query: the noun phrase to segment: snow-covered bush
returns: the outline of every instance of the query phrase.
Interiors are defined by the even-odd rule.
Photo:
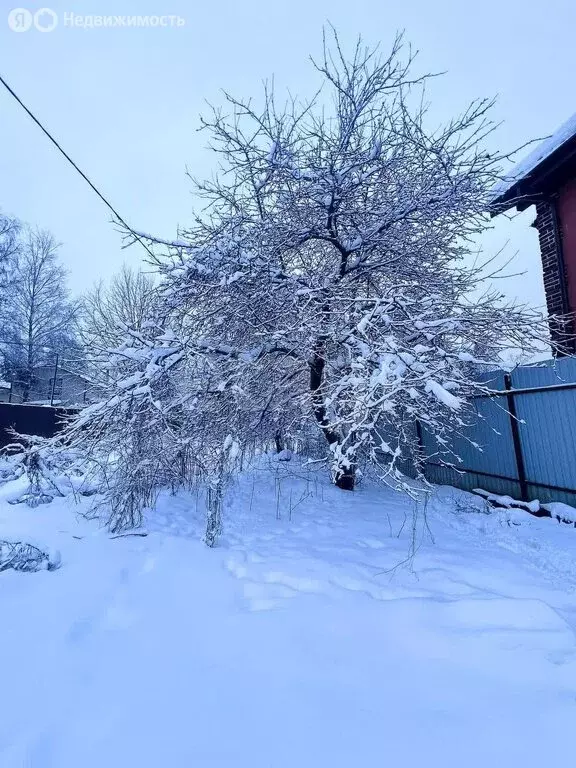
[[[48,439],[33,435],[15,435],[19,442],[8,445],[5,450],[8,455],[12,454],[10,463],[11,473],[9,479],[15,479],[25,474],[28,483],[23,493],[10,503],[25,503],[31,507],[51,502],[55,496],[65,496],[59,486],[58,479],[61,469],[61,456],[54,448],[54,443]]]
[[[93,512],[107,515],[110,528],[114,532],[140,526],[146,509],[153,507],[159,489],[186,487],[203,479],[216,494],[210,495],[212,500],[220,498],[229,468],[239,459],[238,445],[231,437],[235,425],[242,417],[231,375],[228,388],[219,384],[203,355],[197,354],[191,341],[148,321],[140,330],[126,330],[125,343],[102,354],[100,387],[104,394],[102,401],[85,408],[60,438],[72,450],[84,456],[86,468],[104,493]],[[213,514],[209,539],[215,541],[219,527]],[[213,506],[215,515],[220,505]]]
[[[16,541],[6,541],[0,540],[0,572],[11,568],[15,570],[30,572],[46,569],[47,570],[54,570],[60,567],[60,555],[57,551],[53,552],[46,552],[35,546],[28,543]]]
[[[456,493],[451,500],[453,510],[460,515],[482,514],[491,515],[493,510],[487,500],[467,493]]]
[[[25,470],[23,465],[21,453],[14,455],[0,455],[0,485],[16,480],[23,474]]]
[[[11,504],[24,503],[32,507],[51,502],[53,498],[66,496],[70,494],[91,495],[98,491],[98,485],[86,476],[87,464],[84,454],[74,450],[58,436],[52,439],[34,435],[13,434],[16,442],[10,444],[3,449],[2,463],[0,471],[0,482],[5,483],[23,478],[27,479],[27,485],[10,498],[6,497]],[[15,488],[19,489],[18,484],[14,483]]]

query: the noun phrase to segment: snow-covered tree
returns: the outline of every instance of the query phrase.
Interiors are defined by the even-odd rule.
[[[510,303],[487,285],[489,269],[472,258],[472,242],[488,226],[487,205],[502,159],[483,150],[483,140],[492,129],[489,101],[476,102],[446,125],[432,127],[420,95],[426,78],[413,75],[410,56],[405,60],[400,38],[386,59],[358,43],[350,60],[344,57],[336,34],[314,66],[324,85],[315,100],[300,106],[295,100],[282,108],[267,89],[260,110],[250,101],[227,96],[228,110],[216,109],[202,122],[220,159],[220,172],[212,181],[196,183],[198,192],[208,200],[208,208],[176,243],[167,243],[162,266],[165,311],[179,324],[180,332],[202,346],[208,366],[232,365],[236,384],[250,403],[250,424],[287,417],[300,428],[314,422],[325,440],[335,482],[340,488],[353,489],[358,466],[366,460],[380,467],[382,475],[396,474],[397,461],[413,448],[416,419],[445,447],[451,432],[464,426],[467,398],[482,388],[471,373],[476,349],[487,350],[480,363],[497,363],[500,352],[511,347],[527,350],[548,334],[541,315]],[[149,236],[151,246],[162,242]]]
[[[399,39],[386,59],[358,44],[350,60],[344,56],[336,35],[314,67],[324,86],[312,102],[281,107],[267,89],[261,108],[227,95],[228,110],[215,110],[204,122],[222,166],[212,181],[196,183],[208,204],[176,242],[129,231],[126,237],[147,241],[160,274],[151,320],[127,329],[123,341],[108,351],[99,348],[103,401],[85,409],[64,435],[65,445],[83,454],[101,474],[114,530],[136,525],[160,488],[205,480],[208,509],[207,542],[213,545],[219,533],[224,482],[240,457],[293,440],[310,446],[326,460],[336,485],[353,490],[360,467],[370,463],[382,478],[399,481],[399,467],[404,459],[421,471],[416,424],[433,435],[440,453],[450,452],[450,437],[465,427],[469,396],[487,391],[477,372],[511,348],[527,351],[547,337],[545,319],[529,309],[509,303],[487,283],[491,269],[471,257],[472,243],[488,225],[487,206],[501,160],[482,149],[483,139],[491,130],[488,101],[475,103],[445,126],[431,127],[420,94],[426,79],[413,76]]]

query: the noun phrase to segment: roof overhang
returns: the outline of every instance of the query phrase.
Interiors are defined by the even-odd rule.
[[[541,200],[550,199],[565,184],[576,176],[576,133],[566,140],[528,170],[517,175],[513,171],[510,178],[496,186],[495,195],[490,204],[490,215],[494,216],[513,208],[522,211]],[[521,168],[523,163],[516,167]]]

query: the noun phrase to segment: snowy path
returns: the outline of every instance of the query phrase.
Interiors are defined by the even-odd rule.
[[[192,496],[164,497],[145,538],[110,539],[92,524],[76,520],[67,501],[32,511],[0,502],[0,532],[26,535],[62,550],[63,567],[54,573],[0,573],[0,767],[5,768],[74,768],[184,766],[258,768],[385,765],[449,767],[570,765],[573,761],[573,727],[576,720],[576,530],[526,516],[521,525],[508,525],[505,515],[454,514],[452,493],[440,488],[427,513],[435,544],[422,523],[412,530],[412,503],[392,492],[362,487],[353,497],[323,483],[260,471],[246,477],[231,491],[222,546],[210,551],[199,542],[201,521]],[[413,534],[419,546],[413,567],[393,568],[405,558]]]

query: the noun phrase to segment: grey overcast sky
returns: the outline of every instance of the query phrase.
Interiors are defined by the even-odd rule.
[[[315,77],[307,56],[319,50],[322,26],[330,19],[347,43],[360,33],[368,43],[381,42],[385,50],[397,29],[404,29],[408,40],[420,51],[417,66],[422,71],[447,71],[429,90],[435,119],[447,119],[475,97],[498,96],[494,116],[504,124],[492,139],[492,149],[511,149],[530,139],[551,133],[576,110],[574,47],[576,0],[549,0],[544,4],[526,0],[400,0],[301,0],[267,1],[104,0],[94,3],[47,0],[23,5],[34,12],[47,3],[59,16],[59,24],[52,32],[13,32],[6,21],[14,3],[0,0],[0,71],[133,227],[170,238],[189,219],[194,201],[184,167],[201,176],[209,174],[215,159],[205,147],[206,136],[196,131],[205,100],[218,101],[221,87],[240,95],[258,94],[262,80],[274,74],[277,87],[304,95],[312,89]],[[124,261],[138,265],[143,254],[139,246],[122,251],[119,236],[110,224],[107,209],[2,88],[0,94],[0,208],[30,223],[50,229],[60,241],[73,292],[81,292],[101,277],[108,278]],[[507,254],[518,253],[514,271],[525,270],[527,275],[507,281],[505,292],[537,305],[544,303],[537,240],[531,224],[534,215],[531,209],[511,222],[501,219],[483,245],[490,252],[509,242]],[[65,12],[86,15],[176,14],[186,20],[184,26],[161,28],[71,28],[62,24]]]

